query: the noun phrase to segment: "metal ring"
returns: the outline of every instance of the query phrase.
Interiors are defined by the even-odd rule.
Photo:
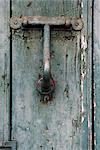
[[[50,81],[51,89],[50,90],[45,92],[42,90],[42,86],[43,78],[42,78],[38,80],[37,84],[37,88],[38,92],[42,95],[48,95],[52,93],[55,89],[55,82],[51,77]]]

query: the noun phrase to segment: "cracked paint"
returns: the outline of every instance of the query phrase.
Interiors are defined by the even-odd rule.
[[[86,75],[86,54],[87,44],[87,40],[85,36],[83,29],[81,32],[81,114],[82,112],[81,120],[82,124],[83,123],[85,118],[84,117],[85,112],[84,105],[84,79]],[[81,0],[81,8],[83,11],[83,5],[84,7],[83,2],[83,1]],[[81,13],[81,17],[83,20],[83,13]]]
[[[84,99],[84,79],[86,75],[86,53],[87,45],[87,41],[85,37],[85,34],[84,36],[82,32],[81,37],[81,65],[82,63],[81,68],[81,101],[82,99],[81,106],[81,111],[82,115],[81,120],[82,124],[84,121],[84,112],[85,114],[84,105],[84,101],[83,103]]]

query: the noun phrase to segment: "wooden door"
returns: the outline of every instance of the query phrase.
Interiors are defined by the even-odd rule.
[[[0,136],[1,140],[6,140],[17,141],[17,150],[87,150],[92,148],[92,144],[91,109],[91,73],[91,20],[92,16],[90,17],[92,10],[91,11],[92,2],[87,0],[82,1],[80,0],[32,0],[31,1],[25,0],[12,0],[9,2],[5,0],[5,3],[8,7],[8,13],[6,8],[4,15],[3,13],[5,23],[9,17],[16,16],[20,17],[25,16],[39,16],[37,15],[46,16],[66,16],[72,18],[82,18],[84,25],[83,29],[80,31],[75,31],[55,30],[51,30],[51,44],[50,48],[51,58],[51,71],[54,78],[56,82],[56,87],[52,100],[46,103],[41,101],[41,97],[38,93],[36,89],[36,84],[38,79],[43,73],[43,30],[37,28],[25,30],[20,29],[18,30],[9,30],[8,26],[9,22],[7,22],[6,28],[4,25],[2,31],[8,35],[2,38],[9,40],[6,44],[1,41],[0,42],[3,43],[4,53],[2,50],[1,61],[3,56],[7,62],[2,63],[5,65],[0,65],[1,69],[0,78],[2,78],[1,82],[3,82],[3,92],[0,88],[1,101],[0,103],[3,107],[1,111],[2,116],[0,119],[2,123],[0,127],[0,132],[2,133]],[[0,0],[2,5],[0,7],[4,7],[4,3]],[[7,122],[5,116],[3,119],[4,113],[7,115]],[[3,131],[2,127],[6,128],[7,132]],[[10,40],[6,37],[10,34]],[[7,75],[6,76],[2,76],[3,73]],[[9,76],[9,71],[10,73],[10,79]],[[8,86],[10,90],[9,93]],[[6,133],[6,136],[3,134]]]
[[[100,53],[99,55],[100,51],[100,18],[99,20],[100,12],[100,4],[99,0],[95,0],[94,3],[94,19],[93,26],[94,30],[93,35],[93,60],[94,64],[93,69],[93,77],[94,81],[93,79],[94,87],[93,100],[94,118],[93,116],[94,122],[94,141],[95,149],[98,150],[100,149],[100,96],[99,98],[100,94]]]

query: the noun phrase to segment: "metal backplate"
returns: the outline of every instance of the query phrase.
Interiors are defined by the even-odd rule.
[[[55,17],[39,16],[25,16],[21,17],[13,16],[14,17],[10,18],[10,26],[11,28],[16,30],[21,28],[22,27],[32,26],[37,25],[43,25],[58,26],[65,26],[67,28],[72,27],[73,30],[78,31],[82,30],[83,26],[83,22],[81,18],[73,18],[63,17],[65,16],[61,17]]]
[[[0,141],[0,150],[16,150],[17,149],[17,145],[16,141]]]

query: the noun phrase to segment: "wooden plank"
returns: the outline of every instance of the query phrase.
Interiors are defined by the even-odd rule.
[[[12,58],[13,64],[13,75],[12,79],[13,83],[12,104],[12,139],[16,139],[18,143],[18,150],[42,150],[40,149],[47,150],[62,150],[81,150],[88,149],[89,145],[88,136],[88,120],[90,103],[89,99],[90,99],[91,88],[90,79],[91,79],[90,74],[91,70],[89,70],[91,66],[89,64],[87,70],[86,69],[87,64],[86,59],[89,58],[88,62],[90,63],[90,53],[87,57],[86,44],[86,36],[84,39],[84,33],[87,37],[87,12],[88,10],[87,1],[81,4],[76,0],[57,1],[41,0],[33,0],[29,2],[21,0],[12,0],[12,12],[13,16],[43,15],[52,16],[60,16],[64,15],[70,17],[80,17],[80,7],[85,6],[81,9],[83,9],[83,17],[85,17],[85,29],[81,33],[60,31],[51,31],[51,44],[52,72],[53,76],[56,81],[56,90],[52,101],[44,104],[40,101],[40,97],[36,90],[36,82],[38,79],[38,77],[42,75],[43,67],[42,63],[43,59],[43,42],[43,35],[42,31],[37,29],[22,31],[21,30],[13,32],[12,48],[13,52]],[[87,87],[87,80],[89,84]],[[88,51],[90,52],[90,46]],[[81,39],[81,45],[80,42],[80,37]]]
[[[87,53],[87,77],[86,81],[87,93],[86,92],[87,98],[87,106],[88,112],[87,110],[88,116],[88,132],[87,130],[88,134],[88,144],[89,142],[88,147],[88,149],[91,150],[93,149],[93,143],[94,145],[93,140],[93,133],[92,129],[93,125],[92,118],[92,83],[93,85],[92,78],[92,71],[93,73],[92,67],[93,63],[92,65],[92,54],[93,56],[92,51],[92,23],[93,13],[92,15],[93,1],[91,0],[86,2],[88,3],[88,8],[87,15],[88,13],[87,17],[88,15],[87,22],[87,28],[88,30],[87,35],[88,43],[87,47],[88,45],[87,50],[89,51],[85,53]]]
[[[81,63],[80,61],[81,65],[81,106],[80,110],[83,115],[82,116],[82,121],[83,123],[81,129],[82,127],[82,149],[88,149],[88,139],[87,130],[88,132],[87,123],[88,123],[87,118],[88,115],[87,110],[87,105],[86,107],[87,102],[86,97],[87,97],[86,92],[87,91],[86,78],[87,74],[86,73],[86,58],[87,54],[86,56],[87,44],[86,38],[87,34],[87,16],[86,18],[88,6],[87,5],[87,0],[85,0],[85,2],[84,0],[82,4],[81,2],[81,6],[83,5],[82,13],[79,14],[82,16],[82,17],[84,21],[84,27],[82,31],[81,32]],[[87,143],[86,141],[87,138]]]
[[[34,0],[29,1],[25,1],[21,0],[22,1],[16,0],[18,1],[11,0],[15,3],[14,4],[12,8],[13,13],[14,12],[14,15],[21,16],[21,15],[24,16],[40,15],[43,16],[60,16],[67,15],[69,17],[79,17],[79,11],[80,5],[78,1],[76,0],[70,0],[72,1],[66,0],[50,0],[52,1],[46,0],[38,0],[34,1]],[[19,11],[14,11],[16,10],[17,10]],[[29,4],[30,2],[30,6]],[[73,9],[70,9],[71,8]]]
[[[9,74],[10,70],[9,67],[10,53],[9,49],[10,50],[9,38],[10,34],[9,27],[9,21],[8,21],[10,17],[10,1],[6,0],[4,1],[0,0],[0,140],[8,140],[9,138],[9,85],[10,87],[9,80]]]
[[[95,123],[95,148],[96,150],[100,149],[100,22],[99,18],[100,14],[100,1],[98,0],[94,0],[94,87],[95,85],[94,92],[95,96],[94,101],[94,113],[95,117],[94,115]]]
[[[85,0],[82,4],[82,15],[81,15],[84,21],[84,28],[81,33],[81,47],[83,47],[81,51],[81,60],[84,60],[81,63],[81,73],[82,77],[81,80],[81,84],[82,106],[82,111],[84,115],[83,132],[83,143],[82,147],[83,149],[87,149],[92,150],[92,143],[93,139],[92,134],[92,93],[92,59],[92,26],[92,0],[87,1]],[[88,143],[86,143],[86,138],[87,140]],[[86,132],[87,134],[88,132],[88,138],[87,136]],[[87,127],[88,125],[88,129]]]

